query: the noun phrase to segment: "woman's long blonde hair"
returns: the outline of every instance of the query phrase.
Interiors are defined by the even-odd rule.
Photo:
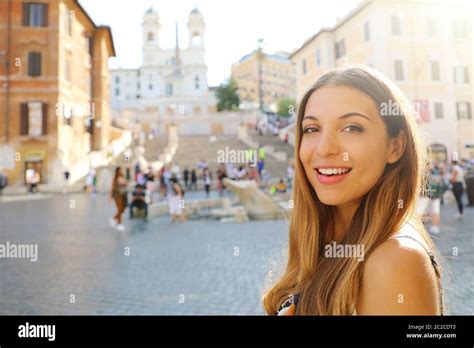
[[[264,308],[268,314],[275,314],[282,302],[291,294],[297,293],[301,295],[296,314],[303,315],[350,315],[355,311],[363,269],[363,263],[352,257],[338,258],[324,258],[324,246],[334,240],[334,206],[329,206],[322,203],[307,178],[299,156],[300,147],[303,133],[301,125],[307,102],[312,93],[324,86],[346,86],[363,92],[373,100],[379,110],[382,105],[398,106],[400,113],[396,115],[381,116],[385,124],[388,137],[393,139],[401,130],[405,133],[407,142],[401,158],[395,163],[387,165],[381,177],[374,187],[363,197],[360,205],[353,217],[349,229],[340,242],[341,244],[364,245],[365,259],[382,243],[405,223],[409,223],[415,227],[428,245],[434,250],[434,246],[421,221],[414,213],[416,197],[420,194],[424,162],[421,139],[416,121],[416,115],[407,100],[400,91],[392,82],[376,71],[362,66],[354,66],[328,72],[321,76],[303,97],[299,105],[296,123],[295,154],[295,172],[293,198],[294,206],[290,219],[288,255],[286,269],[280,279],[265,292],[263,300]]]

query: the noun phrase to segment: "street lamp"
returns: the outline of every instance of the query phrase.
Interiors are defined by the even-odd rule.
[[[7,28],[7,40],[6,51],[0,52],[0,56],[4,58],[4,63],[5,73],[6,77],[4,86],[5,90],[5,103],[4,130],[4,134],[2,138],[2,142],[8,142],[9,113],[9,97],[10,89],[9,91],[10,67],[11,41],[12,19],[11,17],[12,15],[11,11],[12,7],[12,1],[8,0],[8,4],[7,11],[8,15]]]
[[[258,41],[257,57],[258,63],[258,88],[259,108],[261,112],[263,112],[263,108],[262,83],[262,62],[264,58],[263,47],[262,49],[263,43],[263,38],[259,38]]]
[[[4,125],[4,133],[2,136],[2,141],[3,143],[7,142],[8,138],[8,128],[9,98],[9,63],[6,51],[0,51],[0,58],[4,58],[4,67],[6,78],[5,82],[2,85],[2,89],[6,90],[5,91],[5,104],[4,121],[3,119]]]

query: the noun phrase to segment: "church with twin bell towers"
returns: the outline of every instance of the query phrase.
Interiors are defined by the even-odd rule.
[[[204,115],[208,113],[209,102],[208,98],[207,67],[205,59],[205,46],[204,42],[205,24],[203,16],[197,8],[193,9],[189,14],[187,23],[188,35],[188,44],[186,48],[179,47],[178,22],[175,26],[175,47],[171,48],[162,47],[162,29],[159,13],[152,7],[144,13],[142,25],[142,65],[137,69],[119,69],[111,70],[111,107],[116,112],[121,113],[133,110],[137,113],[144,112],[151,113],[157,118],[178,115]]]

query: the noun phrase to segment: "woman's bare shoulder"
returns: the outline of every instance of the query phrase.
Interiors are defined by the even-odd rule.
[[[418,267],[425,265],[429,268],[432,268],[430,259],[427,250],[427,245],[413,227],[409,226],[403,228],[399,234],[408,237],[390,238],[377,247],[366,260],[365,269],[376,273],[381,270],[385,272],[406,270],[411,266]]]
[[[419,242],[409,238],[393,238],[389,239],[377,247],[365,261],[360,297],[357,310],[358,314],[412,314],[416,315],[429,314],[436,314],[437,306],[437,282],[429,256],[425,249],[420,243],[424,244],[420,236],[412,226],[405,226],[400,233],[416,238]]]
[[[425,259],[429,262],[429,257],[427,251],[429,247],[423,239],[418,231],[411,225],[407,223],[400,228],[400,230],[395,233],[388,239],[376,248],[367,260],[367,264],[378,264],[385,261],[389,262],[394,259],[396,260],[404,256],[410,258],[406,261],[416,261],[416,259]]]

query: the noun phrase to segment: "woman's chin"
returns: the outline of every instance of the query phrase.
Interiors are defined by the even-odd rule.
[[[323,204],[328,205],[340,205],[348,202],[352,200],[348,199],[347,195],[342,194],[339,194],[333,191],[331,192],[320,192],[316,191],[316,195],[317,194],[319,199]]]
[[[346,200],[341,197],[342,198],[337,197],[337,195],[331,194],[318,194],[318,197],[321,202],[322,203],[329,206],[336,206],[344,203]]]

